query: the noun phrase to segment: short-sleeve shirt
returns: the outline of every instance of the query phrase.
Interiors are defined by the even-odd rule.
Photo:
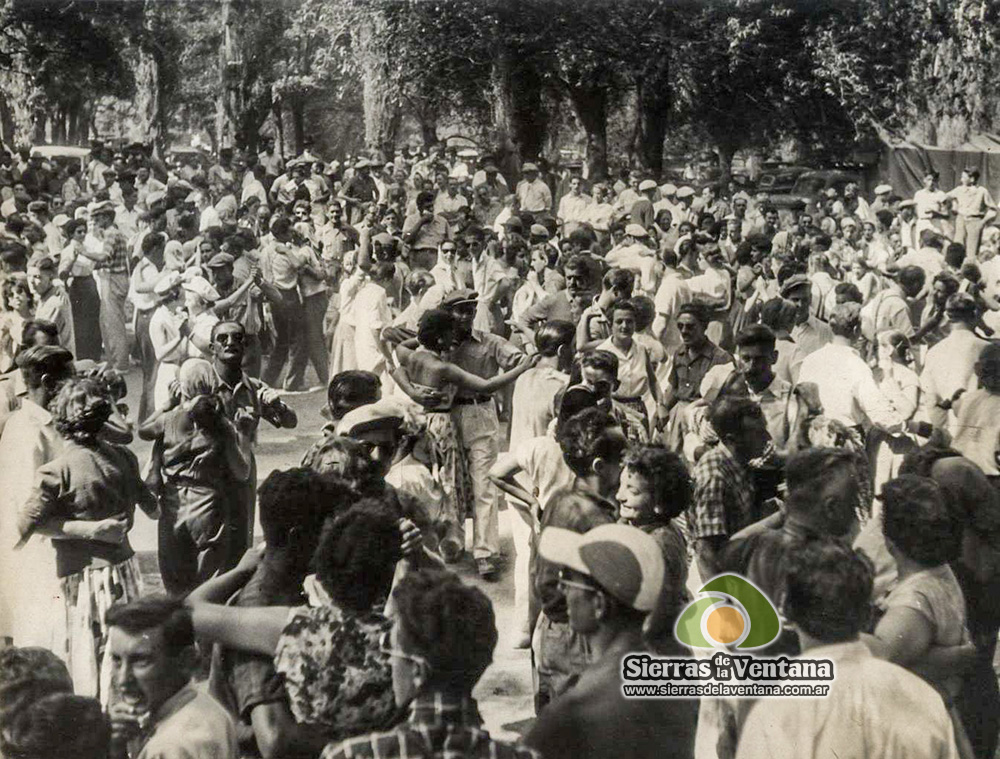
[[[126,448],[99,441],[90,447],[68,440],[62,454],[38,469],[32,494],[22,508],[19,521],[19,530],[24,536],[51,519],[98,521],[111,518],[123,518],[131,523],[135,505],[151,498],[140,476],[136,455]],[[55,541],[57,576],[64,577],[77,573],[89,566],[110,566],[126,561],[134,554],[127,538],[121,544],[114,544],[88,540],[62,539]]]
[[[545,434],[549,424],[555,415],[554,402],[556,393],[568,384],[569,376],[551,367],[535,367],[528,370],[515,381],[512,402],[510,438],[510,448],[514,449],[520,443]]]
[[[690,401],[700,397],[700,389],[702,381],[707,373],[713,366],[730,363],[734,360],[728,353],[709,341],[696,350],[682,344],[673,357],[671,370],[669,376],[669,382],[677,398],[682,401]]]
[[[526,475],[531,484],[534,496],[543,512],[554,493],[561,489],[571,487],[575,481],[576,477],[565,462],[558,442],[552,436],[544,435],[523,442],[510,450],[518,464]]]
[[[465,371],[483,378],[492,378],[502,371],[511,369],[521,362],[523,354],[518,348],[508,341],[498,336],[473,330],[471,337],[456,345],[453,349],[450,357],[451,361]]]
[[[389,656],[380,650],[380,637],[391,629],[391,623],[380,613],[384,600],[365,613],[347,612],[331,605],[294,608],[279,641],[275,656],[275,670],[283,676],[291,710],[298,723],[319,727],[333,739],[341,739],[376,730],[385,726],[395,709]]]

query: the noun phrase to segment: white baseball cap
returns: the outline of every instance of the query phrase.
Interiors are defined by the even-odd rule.
[[[545,560],[568,567],[590,577],[604,590],[626,605],[639,611],[648,612],[652,610],[660,597],[665,577],[665,563],[662,550],[655,539],[638,528],[622,524],[606,524],[594,528],[583,534],[556,527],[547,527],[542,532],[538,550]]]

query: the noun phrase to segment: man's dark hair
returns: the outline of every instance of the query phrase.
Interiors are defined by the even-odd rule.
[[[613,268],[605,273],[602,280],[602,286],[604,290],[617,289],[622,290],[630,294],[634,288],[635,276],[633,272],[627,269],[619,268]]]
[[[631,303],[635,317],[635,332],[642,332],[646,329],[651,326],[655,318],[655,305],[652,299],[645,295],[636,295],[629,299]]]
[[[746,418],[759,418],[762,414],[760,407],[755,401],[745,397],[737,397],[724,395],[719,397],[710,407],[708,417],[710,423],[720,438],[724,440],[742,433]]]
[[[897,275],[897,279],[901,287],[908,292],[918,292],[924,285],[926,281],[926,274],[924,270],[918,266],[911,265],[901,268]]]
[[[961,243],[953,242],[948,244],[944,256],[946,264],[952,268],[959,269],[966,258],[966,247]]]
[[[864,554],[835,539],[818,539],[807,543],[787,554],[786,591],[783,608],[785,616],[805,633],[825,643],[837,643],[855,640],[860,632],[868,627],[870,616],[870,603],[873,585],[873,569],[870,561]]]
[[[963,526],[948,509],[944,495],[936,482],[928,477],[919,477],[912,475],[901,475],[883,486],[880,497],[883,502],[883,534],[907,557],[927,567],[935,567],[956,559],[960,553]]]
[[[685,314],[691,315],[693,317],[703,325],[707,325],[710,320],[710,315],[709,311],[704,304],[694,302],[690,302],[681,305],[677,312],[678,317]]]
[[[416,203],[417,209],[423,208],[434,203],[435,196],[433,191],[425,190],[418,193]]]
[[[22,329],[21,344],[27,346],[33,346],[38,332],[44,334],[48,337],[48,345],[59,345],[59,337],[58,326],[52,321],[41,319],[31,319],[26,321]]]
[[[66,664],[48,649],[29,647],[20,648],[11,646],[0,650],[0,724],[5,724],[8,715],[16,713],[32,703],[46,696],[56,693],[72,694],[74,685]]]
[[[219,330],[224,327],[235,326],[239,327],[245,334],[246,328],[242,323],[232,320],[223,320],[214,324],[211,331],[210,336],[211,341],[214,341]]]
[[[681,457],[659,444],[648,444],[631,447],[625,454],[623,464],[650,483],[654,503],[661,508],[660,518],[666,521],[686,512],[691,502],[693,489],[692,482],[687,466]]]
[[[155,232],[150,232],[143,238],[141,246],[142,254],[147,256],[159,247],[164,245],[166,241],[166,237],[163,233]]]
[[[292,530],[297,528],[305,535],[317,538],[321,531],[326,518],[334,514],[338,508],[350,503],[352,495],[349,486],[334,475],[322,475],[309,468],[298,467],[289,469],[272,471],[258,489],[260,521],[267,547],[282,547],[287,546]]]
[[[853,283],[849,282],[839,282],[834,286],[835,296],[842,302],[851,302],[863,304],[864,299],[862,294],[858,287]]]
[[[178,655],[188,648],[194,645],[194,633],[190,611],[184,607],[181,599],[170,598],[162,595],[145,597],[126,603],[116,603],[109,608],[106,615],[107,628],[116,627],[131,635],[159,628],[162,632],[167,654],[171,656]]]
[[[98,699],[65,693],[54,693],[42,697],[5,717],[0,740],[0,754],[11,759],[106,759],[109,751],[110,725]]]
[[[844,449],[823,447],[805,449],[791,455],[785,465],[785,477],[789,503],[801,499],[814,499],[819,487],[829,476],[832,471],[856,466],[854,454]]]
[[[405,575],[393,593],[397,617],[405,643],[406,652],[419,656],[430,665],[429,681],[431,685],[458,694],[469,694],[491,662],[498,637],[493,607],[489,599],[481,590],[466,585],[453,573],[442,570],[425,569]]]
[[[356,612],[365,612],[388,593],[397,562],[401,557],[401,538],[398,524],[399,516],[380,499],[367,497],[343,513],[326,521],[313,560],[313,565],[320,583],[335,603]]]
[[[980,177],[980,171],[975,168],[968,168],[963,170],[972,180],[974,184],[979,182]]]
[[[587,289],[593,288],[597,284],[600,273],[600,264],[588,254],[579,254],[569,258],[565,263],[563,268],[564,274],[572,270],[583,274],[587,282]]]
[[[557,437],[565,461],[573,473],[583,478],[591,472],[594,461],[599,458],[608,459],[619,458],[623,450],[624,442],[610,437],[607,433],[611,430],[619,427],[618,422],[608,413],[595,407],[575,415],[560,426]]]
[[[950,296],[956,293],[960,288],[961,284],[958,278],[950,272],[942,270],[935,275],[933,281],[934,285],[940,283],[944,285],[946,295]]]
[[[540,355],[553,358],[564,345],[572,345],[576,328],[571,322],[560,320],[551,320],[544,323],[535,333],[535,345]]]
[[[600,350],[594,350],[581,354],[578,362],[581,370],[584,368],[594,368],[609,373],[613,378],[617,378],[619,363],[617,356],[608,351]]]
[[[381,382],[378,376],[371,372],[360,370],[347,370],[334,375],[329,382],[327,390],[327,400],[329,409],[335,420],[342,418],[347,412],[359,407],[376,402],[380,396]]]
[[[57,346],[45,346],[41,347],[30,347],[18,354],[16,362],[26,386],[30,389],[36,389],[41,386],[43,376],[47,375],[64,376],[68,377],[72,374],[73,356],[69,351]]]
[[[742,329],[735,337],[735,346],[740,347],[761,346],[772,353],[775,349],[775,345],[776,339],[773,331],[768,327],[762,324],[750,324]]]

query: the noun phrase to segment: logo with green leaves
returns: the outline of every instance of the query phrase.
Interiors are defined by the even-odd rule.
[[[737,574],[728,573],[714,577],[699,590],[699,597],[687,605],[677,619],[674,632],[677,640],[693,648],[714,648],[731,646],[746,650],[761,648],[772,642],[780,634],[781,624],[775,607],[763,592],[747,578]]]

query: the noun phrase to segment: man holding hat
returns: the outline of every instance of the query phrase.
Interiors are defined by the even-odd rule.
[[[519,208],[523,211],[534,214],[551,211],[553,204],[551,191],[546,183],[540,179],[538,166],[534,163],[528,161],[522,168],[523,178],[516,186],[515,193],[519,201]]]
[[[494,486],[487,477],[499,454],[500,427],[494,396],[470,394],[460,389],[452,404],[452,416],[458,429],[473,485],[473,509],[474,529],[473,552],[479,574],[490,580],[496,575],[500,549],[497,497]],[[478,293],[470,290],[458,289],[445,296],[441,306],[454,315],[456,322],[456,336],[449,360],[470,374],[489,379],[522,363],[523,354],[513,344],[496,335],[472,329],[479,302]]]
[[[75,337],[70,298],[65,290],[55,285],[57,270],[55,261],[49,256],[37,256],[28,261],[27,272],[28,284],[35,298],[35,319],[53,322],[58,329],[60,346],[71,352],[75,350]]]
[[[622,658],[628,654],[651,651],[642,634],[643,623],[663,593],[666,576],[662,550],[654,538],[636,527],[620,524],[603,524],[581,534],[555,526],[543,529],[538,550],[543,559],[562,566],[559,585],[566,596],[570,627],[589,642],[591,663],[571,688],[545,708],[524,741],[550,759],[594,759],[611,756],[631,759],[693,756],[698,702],[689,700],[627,699],[622,694]]]

